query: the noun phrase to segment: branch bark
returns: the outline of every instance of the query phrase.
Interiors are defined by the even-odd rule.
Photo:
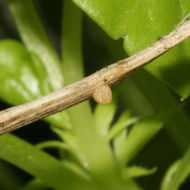
[[[13,107],[0,112],[0,134],[6,133],[31,123],[42,118],[58,112],[81,102],[90,98],[93,92],[99,87],[103,85],[108,85],[112,86],[125,78],[127,74],[143,66],[169,50],[171,48],[175,46],[190,36],[190,15],[188,15],[171,33],[167,35],[160,38],[158,42],[126,59],[117,62],[100,70],[89,76],[83,79],[64,88],[49,94],[45,96],[31,102],[18,106]]]

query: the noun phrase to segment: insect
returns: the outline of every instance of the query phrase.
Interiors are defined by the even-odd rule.
[[[112,99],[112,93],[111,89],[109,85],[108,85],[105,84],[100,86],[96,89],[95,89],[92,95],[93,98],[97,103],[105,105],[111,103]]]

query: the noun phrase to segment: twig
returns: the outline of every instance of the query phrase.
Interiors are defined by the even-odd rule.
[[[22,105],[13,107],[0,112],[0,134],[6,133],[31,123],[42,118],[58,112],[81,102],[91,97],[94,90],[101,86],[106,84],[111,86],[120,81],[124,79],[129,72],[133,71],[142,66],[148,63],[178,44],[190,36],[190,17],[188,16],[180,23],[176,29],[169,34],[160,38],[158,42],[126,59],[123,60],[104,68],[89,76],[77,82],[57,91],[33,101]]]

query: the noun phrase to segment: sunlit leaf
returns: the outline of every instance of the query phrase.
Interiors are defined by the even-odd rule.
[[[0,97],[10,104],[20,104],[24,102],[30,101],[35,98],[37,98],[44,94],[44,92],[50,91],[49,83],[47,79],[45,69],[39,60],[38,63],[33,61],[31,55],[25,48],[22,44],[16,41],[10,40],[5,40],[0,42],[0,68],[2,72],[0,73],[1,89]]]
[[[142,121],[133,126],[133,127],[129,133],[126,137],[123,137],[123,141],[115,146],[115,150],[116,156],[120,164],[123,166],[128,163],[131,159],[133,159],[142,148],[156,135],[162,127],[165,119],[162,118],[167,118],[167,116],[163,114],[159,115],[161,116],[153,116]]]
[[[49,80],[46,70],[44,66],[36,54],[28,52],[24,46],[20,43],[16,41],[12,40],[4,40],[0,42],[0,70],[4,72],[0,72],[0,98],[10,104],[17,105],[25,103],[33,100],[49,93],[52,91]],[[65,128],[70,128],[70,125],[68,116],[64,111],[46,118],[46,120],[55,125]]]
[[[18,190],[46,190],[50,187],[46,187],[48,186],[44,184],[41,180],[37,179],[34,179],[32,180]]]
[[[61,71],[60,67],[61,69],[60,61],[54,49],[51,44],[49,39],[45,31],[37,13],[34,6],[32,1],[30,0],[24,0],[26,1],[18,0],[6,0],[7,3],[14,20],[18,29],[20,35],[26,46],[28,50],[35,53],[41,60],[47,72],[47,73],[51,86],[54,90],[63,87],[63,77]]]
[[[134,180],[130,180],[130,179],[126,181],[126,186],[125,184],[126,189],[137,190],[143,190],[143,188],[138,185]]]
[[[169,188],[168,187],[170,184],[172,180],[174,175],[179,167],[180,163],[180,160],[179,160],[175,162],[169,167],[169,168],[166,173],[162,181],[161,186],[161,190],[165,190]]]
[[[107,139],[110,140],[119,134],[123,132],[121,131],[123,131],[128,128],[128,127],[136,122],[137,122],[138,119],[132,116],[131,112],[128,110],[123,113],[122,114],[116,123],[114,124],[109,132]]]
[[[123,178],[127,180],[128,179],[138,177],[144,176],[151,175],[155,173],[157,169],[155,168],[149,169],[138,166],[130,166],[123,170],[122,174]]]
[[[161,190],[178,190],[180,186],[189,175],[190,173],[190,150],[189,148],[183,157],[183,158],[179,160],[180,161],[174,163],[169,169],[165,177],[164,177]]]
[[[165,129],[175,144],[183,154],[189,146],[190,132],[190,121],[188,116],[183,109],[179,106],[180,102],[176,98],[172,92],[161,82],[149,73],[144,70],[138,71],[127,80],[125,84],[128,88],[123,89],[122,94],[123,101],[127,102],[131,109],[139,115],[148,116],[155,113],[159,113],[170,108],[174,107],[176,110],[175,114],[166,121]]]
[[[117,39],[123,36],[124,40],[124,46],[127,53],[131,55],[157,41],[158,37],[166,34],[175,28],[175,27],[184,16],[190,12],[190,1],[184,0],[168,0],[166,1],[162,0],[152,1],[144,0],[142,1],[126,0],[73,0],[81,8],[105,30],[112,38]],[[190,68],[190,64],[188,64],[190,59],[189,53],[190,49],[189,40],[187,40],[180,45],[154,61],[146,67],[146,69],[168,84],[185,99],[190,93],[190,86],[188,82],[190,78],[189,72]]]
[[[61,188],[76,189],[78,182],[81,186],[81,182],[84,186],[88,185],[88,182],[83,181],[83,179],[76,175],[68,169],[61,163],[57,160],[51,156],[42,151],[28,143],[23,140],[22,140],[17,137],[10,134],[6,134],[0,137],[1,150],[0,148],[0,158],[18,167],[46,183],[47,186],[53,187],[61,189]],[[72,182],[75,181],[75,183]]]
[[[56,148],[66,150],[68,149],[67,145],[63,142],[59,141],[55,141],[51,140],[53,141],[45,141],[37,144],[36,147],[41,149]]]
[[[157,40],[158,37],[166,34],[175,28],[175,27],[179,22],[190,10],[190,1],[184,6],[185,1],[176,0],[172,1],[169,0],[165,1],[161,0],[149,2],[147,0],[135,2],[131,0],[129,0],[126,10],[128,12],[126,20],[127,26],[127,30],[124,45],[126,50],[130,55],[150,45]],[[167,53],[154,61],[150,64],[146,66],[146,69],[155,75],[159,78],[165,81],[183,97],[181,98],[186,98],[190,93],[190,85],[186,81],[190,81],[190,76],[188,72],[190,70],[190,66],[188,63],[190,59],[189,53],[190,49],[189,40],[187,40]],[[166,17],[165,12],[168,12]]]
[[[83,65],[82,44],[82,14],[80,9],[73,3],[69,0],[65,0],[63,7],[62,29],[62,53],[63,71],[65,79],[66,84],[70,84],[79,80],[84,77]]]
[[[85,169],[81,167],[77,164],[73,162],[68,160],[64,160],[62,163],[64,166],[68,168],[75,173],[80,176],[86,179],[91,181],[92,180],[93,180],[89,173],[86,171],[85,170]]]
[[[94,118],[96,126],[97,129],[100,134],[104,137],[106,137],[108,135],[108,131],[112,121],[113,121],[114,116],[116,111],[116,99],[118,98],[114,98],[111,103],[105,106],[106,105],[97,104],[95,110],[94,114]]]
[[[117,39],[124,35],[126,32],[127,27],[126,23],[127,13],[126,8],[128,4],[128,1],[124,0],[77,0],[73,0],[76,4],[82,8],[85,12],[99,24],[112,38]]]

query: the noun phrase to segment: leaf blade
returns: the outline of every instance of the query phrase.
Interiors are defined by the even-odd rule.
[[[2,147],[0,151],[0,158],[7,161],[24,170],[37,178],[41,179],[43,181],[49,186],[54,187],[59,189],[64,187],[67,188],[67,187],[72,189],[78,182],[79,184],[83,181],[81,179],[65,167],[57,160],[26,142],[13,135],[9,134],[6,134],[0,137],[0,143]],[[73,181],[77,182],[74,186]],[[84,185],[88,185],[88,181]]]
[[[164,190],[168,190],[172,189],[173,190],[177,190],[184,181],[188,176],[190,172],[190,166],[189,162],[190,158],[190,149],[188,149],[182,158],[183,159],[181,159],[173,165],[171,167],[163,180],[163,183],[161,189]],[[171,175],[172,173],[172,177]]]
[[[46,33],[40,20],[33,4],[31,0],[24,0],[26,1],[19,0],[13,1],[15,0],[7,0],[8,6],[21,36],[21,37],[25,44],[28,49],[29,50],[35,53],[39,56],[45,67],[47,71],[50,81],[52,88],[55,90],[60,88],[63,87],[63,78],[60,67],[60,63],[59,59],[50,42]]]

